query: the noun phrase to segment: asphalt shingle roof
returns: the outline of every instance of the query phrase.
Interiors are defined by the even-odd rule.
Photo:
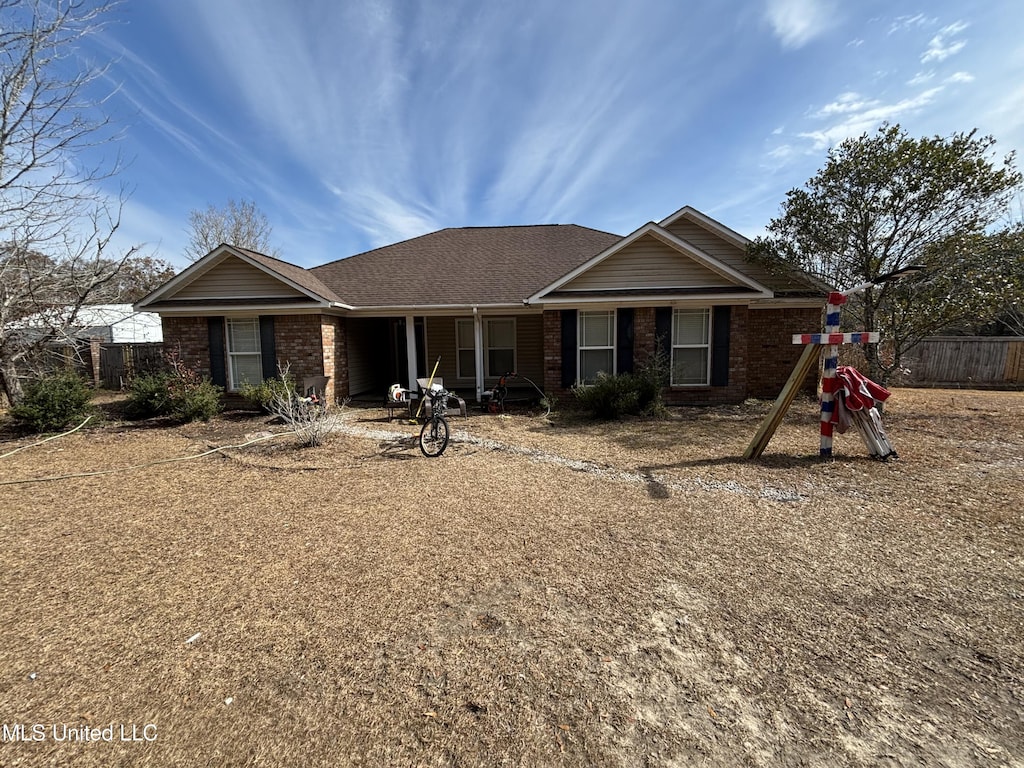
[[[517,304],[620,240],[621,236],[576,225],[534,225],[528,226],[450,228],[312,268],[308,272],[340,297],[343,303],[359,307],[396,306]]]
[[[258,252],[237,246],[231,246],[236,250],[294,283],[330,301],[341,302],[340,297],[328,286],[309,270]]]

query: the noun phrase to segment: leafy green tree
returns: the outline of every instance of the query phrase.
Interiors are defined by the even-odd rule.
[[[998,163],[991,156],[995,139],[976,136],[974,131],[944,137],[912,138],[899,125],[884,125],[874,134],[850,139],[829,150],[825,166],[801,188],[789,191],[780,216],[769,223],[766,236],[751,245],[751,257],[774,269],[800,268],[842,291],[875,280],[881,276],[912,265],[922,265],[926,268],[915,276],[874,286],[852,296],[844,309],[844,326],[852,330],[880,331],[885,355],[879,353],[879,345],[870,345],[866,351],[869,376],[884,383],[901,365],[902,358],[921,338],[973,313],[993,311],[997,301],[998,268],[971,249],[1003,214],[1022,181],[1011,154]]]
[[[1002,278],[998,287],[1001,306],[995,318],[1010,332],[1019,336],[1024,336],[1024,223],[1019,223],[1014,226],[992,236],[986,242],[985,254],[1001,274]]]

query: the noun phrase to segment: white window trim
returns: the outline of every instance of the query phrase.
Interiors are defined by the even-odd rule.
[[[712,323],[713,315],[710,307],[696,307],[683,309],[677,308],[673,310],[671,330],[670,369],[670,387],[705,387],[710,386],[711,377]],[[674,362],[676,349],[707,349],[707,362],[704,379],[702,383],[689,382],[685,383],[676,383],[674,379],[675,367]],[[677,344],[675,339],[676,315],[683,312],[691,313],[703,310],[706,320],[704,325],[707,329],[706,340],[704,344]]]
[[[259,317],[242,317],[234,318],[230,317],[225,319],[225,339],[228,387],[228,391],[237,392],[240,388],[242,382],[236,382],[233,362],[236,357],[255,357],[259,362],[262,371],[262,358],[261,333]],[[231,348],[231,324],[243,322],[252,323],[255,329],[256,352],[233,352]],[[260,381],[248,383],[255,385],[260,384],[263,379],[261,374]]]
[[[607,373],[614,375],[617,369],[617,310],[612,310],[580,310],[577,316],[577,343],[576,366],[576,381],[578,385],[590,386],[582,381],[582,360],[583,352],[589,350],[603,350],[612,349],[612,370]],[[611,345],[593,346],[583,346],[583,315],[596,315],[598,314],[611,314]]]
[[[490,341],[490,327],[493,322],[512,322],[513,344],[511,348],[507,347],[492,347],[499,350],[511,349],[513,360],[512,371],[517,371],[517,352],[518,330],[516,318],[512,317],[494,317],[492,318],[484,318],[484,356],[485,378],[499,378],[509,371],[504,370],[495,372],[490,370],[490,360],[489,353],[492,349]]]
[[[464,347],[460,346],[460,324],[467,324],[470,331],[470,337],[475,340],[474,322],[474,318],[456,318],[455,325],[456,374],[457,378],[464,379],[470,379],[476,377],[475,366],[469,371],[464,371],[461,362],[461,352],[468,350],[474,353],[474,362],[475,360],[475,343],[469,347]]]

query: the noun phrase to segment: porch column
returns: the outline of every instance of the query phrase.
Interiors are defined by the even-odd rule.
[[[484,387],[483,340],[483,327],[482,320],[476,308],[474,308],[474,350],[475,372],[476,398],[477,402],[481,401]]]
[[[418,387],[416,382],[417,374],[417,357],[416,350],[415,317],[410,315],[405,317],[406,333],[406,348],[408,372],[408,388],[413,391],[418,391]]]

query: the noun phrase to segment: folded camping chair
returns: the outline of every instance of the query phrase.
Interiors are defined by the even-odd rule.
[[[417,378],[416,382],[420,389],[421,397],[424,397],[424,413],[428,419],[432,416],[430,399],[426,394],[429,382],[434,387],[444,388],[443,378],[435,376],[432,380],[428,378]],[[448,400],[449,408],[452,400],[456,401],[461,416],[467,417],[467,406],[465,400],[450,392]]]

